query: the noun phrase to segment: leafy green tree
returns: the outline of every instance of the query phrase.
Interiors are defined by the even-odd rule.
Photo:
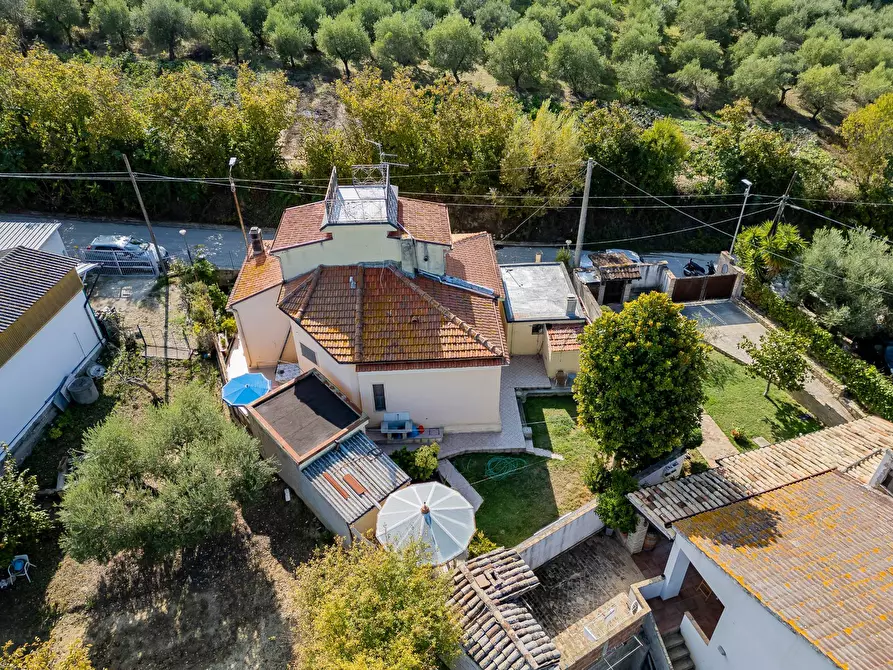
[[[483,32],[486,37],[492,38],[503,30],[515,24],[518,20],[519,14],[511,8],[510,4],[504,0],[488,0],[474,13],[475,23]]]
[[[65,650],[59,654],[56,650],[57,641],[52,638],[42,642],[38,639],[13,649],[11,641],[0,647],[0,668],[7,670],[95,670],[90,659],[89,645],[84,645],[80,639],[70,642]]]
[[[73,38],[72,31],[75,26],[79,25],[83,18],[80,6],[76,0],[34,0],[34,7],[38,16],[47,27],[56,34],[61,33],[66,39],[69,47],[73,47]]]
[[[249,47],[251,40],[251,35],[239,15],[234,11],[230,10],[224,14],[219,14],[212,16],[208,19],[205,31],[208,40],[213,51],[219,54],[230,54],[237,65],[240,61],[240,54]]]
[[[281,24],[292,25],[298,23],[302,25],[313,35],[318,31],[320,19],[326,15],[326,8],[320,0],[279,0],[269,11],[264,24],[264,32],[271,35]]]
[[[474,14],[483,5],[486,0],[457,0],[456,4],[456,8],[459,14],[470,21],[474,19]]]
[[[230,530],[235,519],[234,503],[252,499],[271,479],[273,466],[259,459],[258,443],[244,429],[229,421],[210,390],[194,383],[181,390],[169,404],[151,410],[137,423],[115,414],[87,432],[84,442],[85,459],[77,464],[63,496],[59,514],[65,530],[62,545],[75,560],[97,559],[105,562],[120,551],[139,550],[149,557],[165,556],[181,548],[194,547],[209,538]]]
[[[775,227],[771,220],[758,225],[745,227],[738,236],[734,250],[738,263],[749,275],[761,282],[766,282],[792,267],[798,260],[807,246],[795,225],[779,222]]]
[[[596,513],[606,526],[624,533],[634,532],[638,521],[635,509],[626,496],[639,489],[639,483],[632,475],[621,469],[607,470],[604,465],[597,461],[598,474],[588,476],[591,490],[597,495]]]
[[[734,0],[680,0],[679,7],[676,17],[676,22],[684,36],[695,36],[701,34],[724,45],[729,43],[733,30],[738,24],[738,11]]]
[[[737,65],[749,57],[754,56],[764,58],[781,55],[787,51],[785,41],[782,37],[775,35],[769,35],[758,37],[754,32],[745,32],[729,49],[732,62]]]
[[[391,454],[392,460],[410,476],[413,481],[427,481],[431,479],[438,466],[438,456],[440,448],[436,442],[427,445],[423,445],[410,452],[405,446]]]
[[[813,66],[800,74],[796,87],[797,93],[801,101],[812,113],[812,118],[814,121],[822,111],[839,103],[846,98],[846,80],[838,64],[825,66]]]
[[[423,28],[415,14],[396,13],[378,21],[375,26],[376,41],[373,46],[373,52],[377,60],[394,62],[403,66],[416,65],[424,59],[426,54],[426,43]]]
[[[727,80],[729,86],[738,97],[749,99],[753,107],[766,108],[772,104],[778,102],[778,91],[786,84],[790,83],[791,75],[785,68],[780,56],[762,57],[754,55],[747,58],[739,64],[734,73]]]
[[[838,229],[822,228],[815,233],[811,244],[803,254],[801,265],[797,266],[793,282],[793,297],[799,299],[812,298],[811,305],[817,312],[820,323],[853,338],[867,338],[893,330],[893,302],[889,296],[893,291],[893,262],[887,241],[876,237],[865,227],[843,233]]]
[[[598,440],[599,448],[614,459],[615,467],[634,468],[654,460],[680,446],[699,424],[702,404],[705,398],[703,383],[708,365],[707,347],[694,321],[681,316],[682,305],[674,305],[667,294],[652,292],[626,304],[620,313],[606,311],[584,330],[581,340],[580,373],[575,380],[574,395],[577,402],[579,423]]]
[[[843,52],[843,63],[847,71],[855,73],[863,73],[871,71],[884,62],[889,66],[893,68],[893,39],[878,37],[874,37],[870,39],[860,38],[848,41]]]
[[[722,65],[723,51],[719,43],[708,39],[701,34],[692,38],[679,42],[671,52],[670,61],[677,68],[681,68],[693,61],[697,62],[700,67],[714,71],[719,71]]]
[[[893,92],[893,69],[888,68],[885,63],[881,63],[871,70],[860,75],[856,81],[853,94],[856,100],[862,105],[866,105],[874,102],[883,95],[887,93]]]
[[[710,100],[719,88],[719,79],[716,73],[701,67],[697,61],[691,61],[680,70],[670,75],[671,79],[682,89],[686,91],[692,96],[694,109],[700,110],[702,105]]]
[[[270,36],[271,45],[281,60],[294,69],[297,60],[301,58],[312,43],[312,36],[306,27],[300,24],[292,25],[282,23],[277,26]]]
[[[888,93],[881,96],[873,103],[849,115],[844,121],[841,132],[847,147],[847,161],[861,192],[866,195],[885,192],[889,187],[889,175],[893,173],[893,93]]]
[[[512,83],[520,91],[522,79],[537,81],[546,64],[546,52],[549,45],[536,24],[528,21],[521,21],[511,28],[503,31],[487,46],[487,70],[499,81]]]
[[[655,23],[632,18],[622,23],[619,32],[612,49],[612,57],[615,62],[621,62],[629,60],[638,54],[655,54],[662,43],[662,36],[660,26]]]
[[[549,42],[553,42],[558,36],[561,31],[561,16],[558,7],[535,3],[526,10],[524,17],[539,24],[543,34]]]
[[[483,38],[480,28],[474,26],[466,19],[457,13],[449,15],[432,27],[427,34],[429,53],[429,63],[438,70],[451,72],[458,84],[460,80],[460,74],[472,71],[483,56]]]
[[[804,41],[797,53],[805,68],[810,68],[814,66],[827,66],[841,63],[843,59],[844,44],[839,35],[827,37],[811,37]]]
[[[266,35],[265,24],[269,14],[270,6],[270,0],[238,0],[235,4],[235,9],[244,25],[250,33],[257,47],[262,50],[266,45]]]
[[[360,22],[345,12],[334,18],[326,17],[321,20],[319,29],[316,35],[316,41],[320,49],[330,58],[342,60],[347,78],[351,75],[349,67],[350,62],[358,63],[371,55],[371,44],[368,35]]]
[[[125,0],[96,0],[89,14],[89,21],[92,28],[104,36],[120,40],[121,47],[126,51],[129,47],[129,42],[133,32],[130,8]]]
[[[673,189],[675,176],[681,168],[688,153],[689,145],[680,127],[669,118],[657,120],[641,134],[640,142],[642,149],[638,172],[640,183],[646,184],[650,191],[668,192]]]
[[[349,549],[339,545],[329,546],[317,552],[312,559],[299,565],[296,573],[297,585],[294,592],[298,614],[296,618],[300,640],[300,660],[303,666],[323,670],[338,670],[350,668],[426,670],[437,666],[439,658],[451,660],[459,651],[460,629],[455,611],[448,604],[452,582],[449,575],[426,565],[424,552],[420,546],[413,545],[401,550],[390,550],[365,542],[354,542]]]
[[[418,0],[415,5],[418,9],[429,13],[437,20],[442,19],[454,11],[455,8],[453,0]]]
[[[635,100],[639,100],[653,88],[655,80],[658,74],[658,65],[654,56],[646,53],[636,53],[627,59],[614,65],[619,90],[626,96]]]
[[[5,22],[11,25],[18,31],[20,39],[24,40],[24,34],[32,25],[34,18],[34,4],[28,0],[0,0],[0,22]]]
[[[773,383],[779,388],[789,392],[802,390],[806,379],[808,364],[805,354],[809,343],[803,336],[777,328],[760,337],[758,345],[745,336],[738,346],[751,357],[752,362],[746,369],[750,376],[767,380],[767,385],[763,396],[768,397],[770,388]]]
[[[175,48],[183,38],[189,35],[192,16],[191,11],[184,5],[176,0],[146,0],[142,7],[147,35],[150,41],[155,47],[167,49],[169,60],[175,60]]]
[[[547,56],[549,72],[551,76],[567,83],[573,92],[579,95],[592,95],[602,83],[607,73],[607,66],[599,50],[587,35],[579,33],[563,33],[550,45]]]
[[[386,0],[357,0],[344,12],[349,16],[353,17],[360,22],[370,39],[374,38],[374,26],[380,19],[393,14],[393,6]]]
[[[776,33],[780,36],[787,42],[793,44],[799,44],[804,40],[807,26],[809,20],[801,11],[781,17],[776,25]]]
[[[794,0],[751,0],[749,4],[750,13],[749,20],[749,24],[757,35],[768,35],[775,32],[778,21],[784,17],[794,12]]]
[[[0,564],[6,566],[13,557],[22,550],[32,545],[51,525],[49,514],[37,502],[38,483],[35,476],[28,475],[27,471],[19,471],[13,458],[8,456],[4,462],[4,469],[0,477]],[[5,445],[0,444],[0,449],[5,449]]]

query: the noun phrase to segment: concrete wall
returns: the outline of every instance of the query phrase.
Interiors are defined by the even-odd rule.
[[[597,501],[593,500],[585,504],[579,508],[563,516],[551,524],[537,531],[534,535],[515,547],[518,552],[528,565],[534,570],[565,551],[573,547],[604,528],[604,524],[595,512]]]
[[[281,251],[276,254],[280,258],[284,280],[289,280],[320,265],[345,265],[386,261],[400,262],[401,258],[400,238],[389,238],[388,233],[396,230],[391,226],[383,223],[363,225],[335,225],[326,227],[323,232],[332,234],[332,240]]]
[[[677,533],[675,541],[725,607],[709,643],[705,643],[699,632],[689,625],[683,627],[681,631],[695,666],[707,670],[718,668],[725,670],[753,670],[757,668],[783,668],[787,670],[817,670],[836,667],[829,659],[817,651],[812,645],[781,621],[755,598],[684,537]],[[721,646],[725,652],[725,657],[717,650]]]
[[[420,241],[416,241],[415,245],[416,257],[416,268],[423,271],[438,275],[445,275],[445,257],[450,247]],[[424,260],[427,255],[428,261]]]
[[[349,527],[339,514],[335,510],[314,488],[295,462],[258,423],[252,414],[248,414],[248,425],[251,433],[260,440],[262,453],[264,457],[273,459],[279,466],[278,474],[318,518],[328,530],[347,539],[349,545],[351,536]]]
[[[509,355],[536,355],[540,353],[544,345],[543,341],[545,334],[543,331],[545,325],[541,323],[521,322],[509,322],[507,329],[507,336],[509,351]],[[540,333],[533,333],[532,329],[537,324],[540,328]]]
[[[32,421],[38,419],[68,375],[74,373],[98,348],[101,342],[95,320],[82,291],[78,291],[39,331],[0,368],[0,441],[15,447],[15,443]]]
[[[429,427],[441,427],[450,432],[501,431],[500,398],[501,365],[475,368],[450,368],[357,373],[360,402],[358,403],[370,418],[370,425],[379,426],[384,413],[375,411],[372,389],[372,384],[384,384],[387,412],[408,411],[414,422]]]
[[[292,320],[277,307],[279,287],[277,286],[237,303],[231,307],[236,319],[245,354],[249,367],[263,367],[276,365],[291,330]],[[285,355],[292,352],[292,347],[286,347]]]
[[[580,350],[553,352],[547,343],[543,356],[547,376],[551,378],[555,377],[558,370],[562,370],[566,373],[570,372],[579,373],[580,369]]]
[[[68,255],[67,251],[58,229],[41,245],[40,249],[46,252],[64,256]]]
[[[638,291],[644,291],[650,289],[660,290],[665,282],[665,275],[669,270],[666,260],[658,263],[642,263],[637,265],[640,272],[641,278],[637,280],[632,280],[631,285],[633,290]]]

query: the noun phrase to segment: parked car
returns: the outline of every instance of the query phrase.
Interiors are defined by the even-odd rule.
[[[154,246],[142,239],[126,235],[102,235],[96,237],[85,249],[85,260],[90,260],[100,262],[108,259],[102,254],[94,254],[91,259],[91,252],[123,252],[123,258],[143,259],[148,256],[157,261],[157,256]],[[170,258],[169,252],[163,247],[159,246],[158,249],[164,262],[168,262]]]

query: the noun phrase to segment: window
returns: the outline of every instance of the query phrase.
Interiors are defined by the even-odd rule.
[[[384,384],[373,384],[372,387],[375,411],[380,412],[386,411],[386,405],[384,388]]]
[[[543,324],[535,324],[531,326],[531,334],[534,335],[539,334],[543,332]]]
[[[302,343],[301,342],[300,347],[302,356],[313,364],[317,366],[317,358],[315,352]]]

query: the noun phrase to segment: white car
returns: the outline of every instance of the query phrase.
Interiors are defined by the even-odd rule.
[[[93,254],[94,258],[90,258],[91,252],[124,252],[124,258],[131,257],[135,259],[140,259],[149,256],[157,261],[158,260],[154,246],[142,239],[126,235],[102,235],[96,237],[85,249],[85,259],[100,262],[105,259],[104,254]],[[171,258],[165,247],[158,246],[163,261],[167,262]]]

